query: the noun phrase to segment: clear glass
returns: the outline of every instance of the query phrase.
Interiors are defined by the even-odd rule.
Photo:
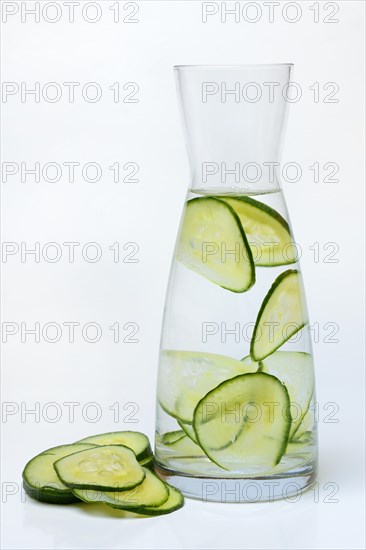
[[[290,80],[292,64],[245,66],[177,66],[175,70],[191,172],[189,188],[174,252],[168,288],[162,330],[158,377],[155,453],[157,473],[189,497],[222,502],[240,502],[273,500],[297,494],[313,482],[316,474],[317,448],[314,371],[307,310],[296,246],[278,175],[282,140],[291,90]]]

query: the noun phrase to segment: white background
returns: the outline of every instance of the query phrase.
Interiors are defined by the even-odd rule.
[[[2,233],[4,242],[25,243],[28,248],[56,241],[62,249],[62,258],[54,263],[28,255],[22,263],[20,252],[3,259],[3,324],[13,322],[20,329],[3,344],[2,396],[7,413],[2,417],[3,549],[145,548],[363,548],[363,449],[364,403],[362,254],[363,216],[363,36],[364,2],[318,2],[320,22],[314,23],[313,2],[297,2],[302,14],[296,23],[288,23],[295,11],[282,12],[286,2],[276,8],[274,21],[269,23],[268,8],[261,2],[253,3],[263,12],[256,24],[230,17],[222,24],[219,12],[203,24],[201,1],[138,2],[137,24],[121,21],[132,9],[120,4],[120,22],[113,22],[112,1],[99,2],[102,18],[93,25],[82,18],[82,0],[71,24],[63,2],[58,2],[62,19],[54,24],[29,16],[21,22],[21,7],[33,8],[34,2],[13,2],[20,10],[2,24],[3,80],[34,87],[34,83],[58,82],[64,93],[57,103],[27,97],[23,103],[19,92],[3,101],[3,162],[33,163],[96,162],[104,169],[100,182],[85,182],[79,168],[73,183],[65,170],[59,182],[35,181],[31,175],[21,182],[19,173],[2,182]],[[319,342],[314,342],[319,408],[320,454],[319,498],[309,491],[298,502],[228,505],[188,501],[182,510],[169,516],[149,519],[122,519],[115,513],[96,507],[41,505],[24,498],[19,487],[23,465],[33,455],[46,448],[91,434],[118,429],[139,429],[153,437],[156,369],[162,312],[172,250],[188,181],[188,171],[172,73],[173,64],[238,64],[295,62],[294,80],[302,85],[303,97],[291,107],[282,162],[297,161],[304,171],[300,182],[283,184],[296,238],[302,249],[302,264],[312,324],[319,323]],[[53,344],[29,335],[21,342],[21,322],[30,327],[56,321],[64,329],[60,340]],[[138,162],[138,183],[114,183],[110,167],[114,163]],[[110,86],[116,83],[136,82],[138,103],[114,103]],[[314,182],[311,164],[338,163],[338,183]],[[107,247],[120,242],[122,258],[132,249],[121,249],[126,242],[138,243],[137,263],[113,262],[113,252]],[[114,342],[110,325],[120,323],[122,340],[126,335],[125,323],[138,323],[138,343]],[[79,90],[88,82],[97,82],[104,93],[96,104],[84,100]],[[95,344],[84,341],[80,329],[90,321],[102,327],[102,338]],[[94,241],[100,245],[103,257],[96,263],[87,262],[80,253],[84,244]],[[324,103],[327,82],[338,84],[337,103]],[[326,263],[324,244],[337,243],[336,263]],[[64,82],[79,82],[74,103],[69,103]],[[79,242],[74,263],[69,263],[64,242]],[[69,343],[66,321],[78,321],[74,343]],[[323,341],[331,334],[325,323],[338,324],[337,343]],[[72,423],[65,402],[78,402]],[[102,417],[92,422],[96,410],[85,405],[97,401]],[[320,102],[314,102],[313,82],[320,82]],[[323,23],[336,6],[338,23]],[[40,418],[20,412],[40,406]],[[52,423],[56,410],[46,405],[56,401],[61,419]],[[316,263],[311,246],[319,242],[320,259]],[[119,419],[109,408],[119,402]],[[328,501],[335,483],[339,491]],[[52,6],[46,17],[55,18]],[[339,410],[326,422],[334,407]]]

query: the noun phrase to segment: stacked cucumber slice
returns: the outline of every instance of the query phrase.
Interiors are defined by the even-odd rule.
[[[115,490],[118,491],[127,491],[139,485],[144,481],[145,475],[143,468],[139,464],[135,454],[129,447],[113,445],[106,445],[80,451],[62,458],[54,463],[55,471],[62,482],[71,489],[97,489],[103,491]]]
[[[153,457],[148,438],[142,432],[113,432],[89,437],[74,444],[64,445],[46,450],[29,461],[23,470],[23,483],[26,493],[37,500],[54,504],[64,504],[81,501],[88,502],[100,502],[119,509],[134,512],[141,515],[157,515],[170,513],[183,506],[183,496],[179,491],[164,482],[145,466],[152,463]]]
[[[179,429],[158,436],[157,441],[169,453],[179,456],[206,457],[223,469],[235,471],[241,468],[254,471],[268,471],[278,465],[286,451],[289,442],[299,435],[312,399],[314,388],[312,356],[302,352],[276,351],[307,324],[301,276],[297,269],[288,269],[279,274],[264,298],[256,319],[248,357],[240,361],[231,357],[193,351],[161,350],[158,387],[158,400],[162,409],[177,421]],[[276,210],[253,198],[238,196],[207,196],[188,200],[176,258],[190,269],[226,290],[237,293],[247,292],[255,283],[257,267],[277,267],[295,263],[297,259],[289,225]],[[233,253],[226,256],[227,249]]]
[[[63,445],[48,449],[31,459],[27,464],[23,472],[23,485],[26,493],[37,500],[45,502],[64,504],[75,502],[78,500],[67,486],[62,483],[53,466],[56,461],[73,453],[94,447],[93,445],[74,443],[76,444]]]
[[[117,432],[111,432],[87,437],[79,441],[79,443],[86,443],[96,445],[124,445],[133,450],[139,462],[151,457],[152,452],[149,440],[147,436],[141,432],[125,431],[121,431]]]
[[[138,486],[133,490],[121,491],[100,492],[95,490],[74,490],[75,495],[82,501],[90,503],[101,502],[108,505],[113,508],[129,511],[144,515],[158,515],[170,513],[180,508],[183,502],[183,497],[179,490],[162,481],[149,470],[145,470],[145,478],[142,484]]]

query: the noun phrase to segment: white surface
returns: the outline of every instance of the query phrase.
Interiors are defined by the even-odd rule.
[[[98,323],[104,331],[98,344],[86,343],[77,330],[74,343],[69,343],[66,330],[58,343],[34,343],[29,336],[23,344],[18,333],[3,344],[2,399],[20,409],[40,403],[40,419],[18,413],[2,418],[2,545],[3,549],[174,548],[337,548],[363,548],[364,500],[363,456],[364,396],[362,289],[362,219],[363,213],[362,134],[363,58],[362,47],[364,2],[339,2],[338,24],[314,23],[310,2],[301,2],[302,18],[290,25],[279,15],[272,24],[265,15],[256,24],[228,21],[223,25],[217,15],[202,23],[200,2],[150,2],[139,2],[138,24],[113,23],[112,2],[100,2],[103,16],[97,24],[86,23],[76,9],[74,24],[67,23],[64,3],[59,23],[22,23],[17,13],[3,27],[3,81],[23,82],[99,82],[104,94],[98,103],[85,103],[77,93],[75,103],[20,102],[19,93],[3,104],[3,161],[38,163],[74,161],[99,163],[105,171],[101,181],[90,184],[79,177],[71,184],[65,176],[57,183],[22,181],[16,175],[3,184],[3,241],[49,244],[69,242],[98,242],[104,254],[98,263],[87,263],[77,251],[74,264],[63,257],[58,263],[21,261],[18,253],[3,263],[3,322],[45,323],[70,321]],[[24,462],[42,449],[91,434],[116,429],[139,429],[153,436],[156,364],[162,311],[172,249],[189,178],[171,68],[173,64],[228,64],[290,62],[296,63],[294,79],[304,88],[304,99],[291,106],[283,160],[301,163],[304,175],[300,183],[284,185],[296,237],[303,250],[302,263],[312,323],[338,323],[338,343],[325,343],[326,330],[320,329],[320,342],[314,344],[317,373],[317,394],[320,407],[320,450],[319,503],[310,491],[294,504],[284,501],[266,504],[222,505],[188,501],[183,510],[166,517],[146,519],[121,519],[99,508],[57,507],[26,501],[16,489]],[[113,103],[109,86],[116,82],[138,82],[139,104]],[[139,163],[139,183],[113,183],[109,166],[117,161]],[[335,161],[340,166],[339,183],[313,183],[308,165]],[[315,82],[337,82],[339,104],[314,103],[309,87]],[[109,246],[116,242],[139,244],[138,263],[114,263]],[[139,324],[138,343],[114,343],[110,327],[114,322]],[[338,263],[315,263],[309,245],[333,242],[339,245]],[[337,404],[336,423],[324,422],[329,402]],[[93,410],[84,405],[96,401],[103,416],[93,424]],[[78,402],[74,422],[70,422],[66,402]],[[332,487],[326,483],[338,484],[337,502],[326,502]],[[56,401],[61,420],[51,423],[55,410],[44,406]],[[121,411],[115,424],[111,407],[118,401]],[[320,2],[320,15],[324,18],[325,3]]]

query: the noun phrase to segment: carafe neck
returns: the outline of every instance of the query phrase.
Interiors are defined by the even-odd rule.
[[[282,65],[224,66],[179,66],[175,69],[191,172],[190,187],[197,191],[211,189],[221,193],[237,193],[256,194],[274,191],[280,187],[279,172],[281,149],[288,104],[290,100],[290,78],[292,67],[291,63]]]

